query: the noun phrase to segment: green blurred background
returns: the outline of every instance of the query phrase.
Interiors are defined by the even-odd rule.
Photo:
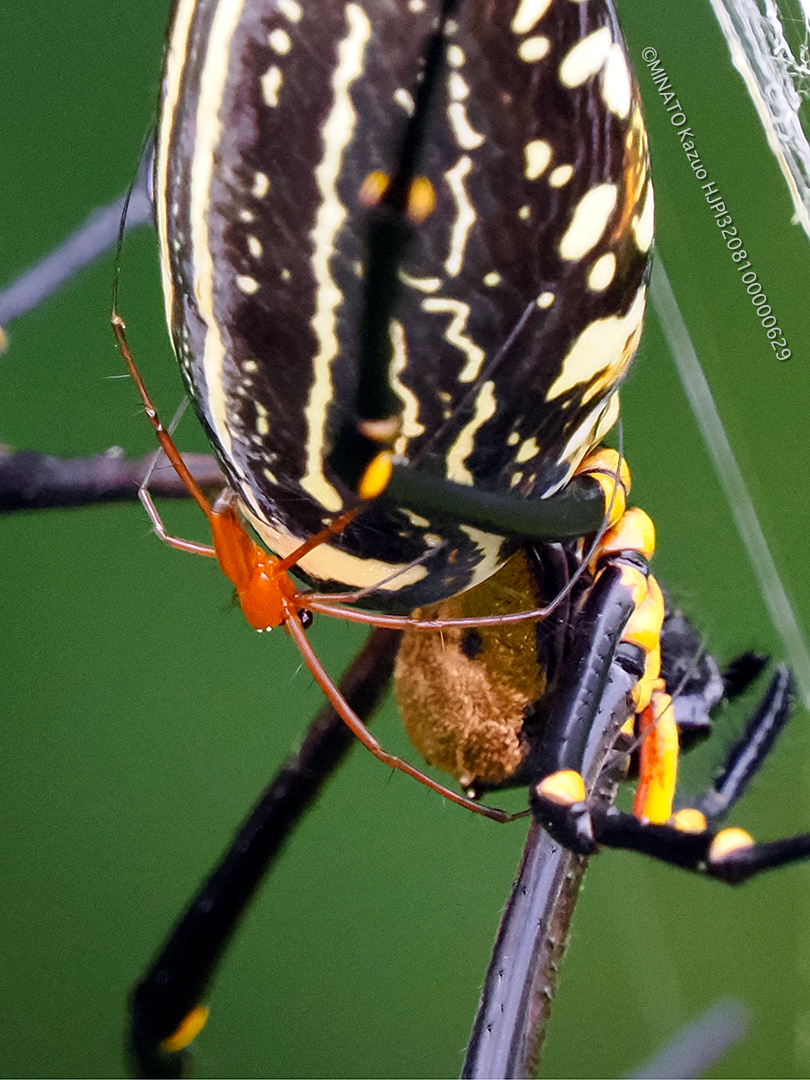
[[[259,639],[230,608],[228,588],[212,563],[162,548],[135,506],[20,515],[0,522],[0,602],[3,612],[0,748],[0,1075],[63,1077],[121,1075],[125,996],[188,897],[322,701],[284,634]],[[457,810],[358,751],[302,826],[240,933],[214,991],[212,1018],[198,1046],[201,1076],[457,1076],[500,913],[520,855],[525,826],[500,827]],[[809,403],[808,239],[793,225],[786,191],[705,0],[668,5],[625,0],[620,7],[646,105],[657,185],[659,247],[792,601],[804,621],[810,613],[806,427]],[[753,1011],[751,1034],[715,1066],[715,1076],[807,1076],[810,1072],[810,866],[792,868],[734,891],[624,853],[604,852],[590,867],[546,1047],[544,1075],[611,1076],[631,1069],[720,996],[739,998]],[[5,19],[0,72],[0,279],[8,282],[127,185],[156,108],[166,12],[164,3],[86,0],[70,7],[33,0]],[[634,470],[634,499],[655,517],[659,537],[656,570],[723,660],[748,647],[782,654],[653,315],[623,398],[625,451]],[[1,440],[11,446],[79,456],[118,444],[134,455],[151,449],[152,438],[115,350],[108,324],[113,261],[109,256],[33,314],[9,325],[10,348],[0,363]],[[776,362],[639,53],[656,48],[794,355],[788,363]],[[126,244],[120,290],[132,346],[155,400],[170,414],[182,396],[165,334],[153,237],[143,229]],[[810,728],[802,709],[735,819],[764,839],[810,829]],[[314,637],[332,671],[347,663],[362,636],[350,627],[321,620]],[[179,504],[164,511],[175,533],[205,538],[198,513]],[[377,726],[388,747],[405,749],[392,705]],[[177,437],[183,449],[204,449],[190,417]],[[689,776],[708,770],[730,736],[722,736]]]

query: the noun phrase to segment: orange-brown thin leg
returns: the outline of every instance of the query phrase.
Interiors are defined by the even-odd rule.
[[[347,703],[331,678],[322,666],[307,637],[296,610],[290,606],[284,626],[296,644],[308,669],[328,700],[356,737],[382,762],[392,768],[400,770],[449,800],[467,809],[502,823],[514,820],[525,815],[525,813],[511,815],[502,810],[485,806],[463,796],[440,784],[402,759],[385,751],[381,745]]]
[[[210,518],[211,507],[182,458],[168,432],[162,423],[147,391],[133,358],[126,339],[125,323],[117,312],[113,312],[111,320],[113,329],[118,347],[139,393],[146,415],[154,429],[161,447],[181,480],[202,511]]]
[[[141,398],[145,412],[169,461],[211,524],[215,554],[225,575],[235,585],[248,622],[259,630],[283,624],[295,642],[310,672],[329,701],[356,737],[382,762],[409,775],[449,800],[474,812],[500,822],[510,821],[519,816],[481,805],[441,785],[403,760],[386,752],[347,703],[318,659],[306,636],[299,614],[306,601],[306,596],[300,596],[286,571],[307,553],[343,530],[365,507],[361,504],[339,515],[322,530],[307,540],[281,561],[266,552],[250,538],[238,517],[233,493],[225,491],[213,509],[185,464],[170,435],[160,420],[129,349],[123,319],[114,311],[112,324],[118,346]],[[158,535],[173,546],[200,554],[211,554],[207,547],[168,536],[151,498],[145,493],[144,504]]]

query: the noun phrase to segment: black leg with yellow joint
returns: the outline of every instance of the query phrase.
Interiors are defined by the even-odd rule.
[[[131,993],[128,1051],[132,1074],[143,1077],[176,1077],[189,1075],[194,1065],[190,1045],[208,1019],[207,996],[220,961],[249,904],[289,836],[357,740],[331,705],[326,705],[312,722],[299,750],[284,763],[236,835],[228,849],[177,922],[157,956]],[[359,716],[368,719],[386,691],[400,636],[396,631],[376,628],[341,680],[341,691]]]
[[[739,883],[761,872],[810,857],[810,833],[768,843],[755,843],[748,833],[738,828],[717,829],[716,825],[740,797],[765,760],[775,740],[790,717],[794,694],[793,677],[786,667],[780,665],[742,738],[733,746],[714,785],[692,806],[672,812],[677,775],[678,729],[670,697],[661,686],[654,687],[649,705],[639,712],[636,725],[640,742],[639,784],[632,814],[624,812],[588,795],[577,770],[551,772],[531,788],[530,800],[535,818],[559,840],[583,854],[592,854],[601,846],[629,849],[731,884]]]

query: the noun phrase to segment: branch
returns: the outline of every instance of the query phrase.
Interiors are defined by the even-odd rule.
[[[188,1050],[168,1051],[161,1044],[203,1000],[218,966],[247,907],[293,831],[357,740],[329,703],[315,717],[299,750],[284,763],[242,826],[233,841],[176,924],[160,952],[134,990],[131,999],[132,1024],[129,1037],[129,1054],[136,1076],[187,1076],[192,1063]],[[400,637],[400,632],[376,627],[342,678],[339,690],[360,717],[367,721],[382,699],[389,682]]]
[[[63,459],[33,451],[20,451],[10,455],[0,453],[0,512],[61,507],[73,507],[113,501],[137,501],[138,490],[154,460],[154,454],[135,460],[126,458],[120,450],[114,449],[90,458]],[[208,455],[192,454],[183,457],[198,484],[204,488],[224,487],[225,481],[214,458]],[[185,498],[189,494],[173,469],[156,470],[150,479],[149,490],[154,497]]]

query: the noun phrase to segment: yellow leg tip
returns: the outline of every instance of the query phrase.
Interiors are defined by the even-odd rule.
[[[162,1041],[161,1049],[168,1053],[175,1053],[184,1049],[195,1039],[207,1022],[210,1010],[207,1006],[198,1005],[188,1013],[174,1033]]]
[[[686,833],[692,833],[697,834],[705,831],[707,827],[707,822],[703,813],[694,808],[684,808],[677,812],[670,820],[670,824],[679,831]]]
[[[720,831],[715,837],[708,852],[710,862],[719,862],[739,851],[754,845],[753,838],[744,830],[737,828],[730,828]]]
[[[385,489],[391,477],[393,469],[393,462],[392,455],[388,452],[381,452],[375,456],[364,472],[358,487],[358,495],[363,501],[372,500],[380,496]]]
[[[583,778],[579,773],[573,770],[561,770],[546,777],[537,784],[537,794],[563,806],[572,806],[585,800],[586,792]]]

